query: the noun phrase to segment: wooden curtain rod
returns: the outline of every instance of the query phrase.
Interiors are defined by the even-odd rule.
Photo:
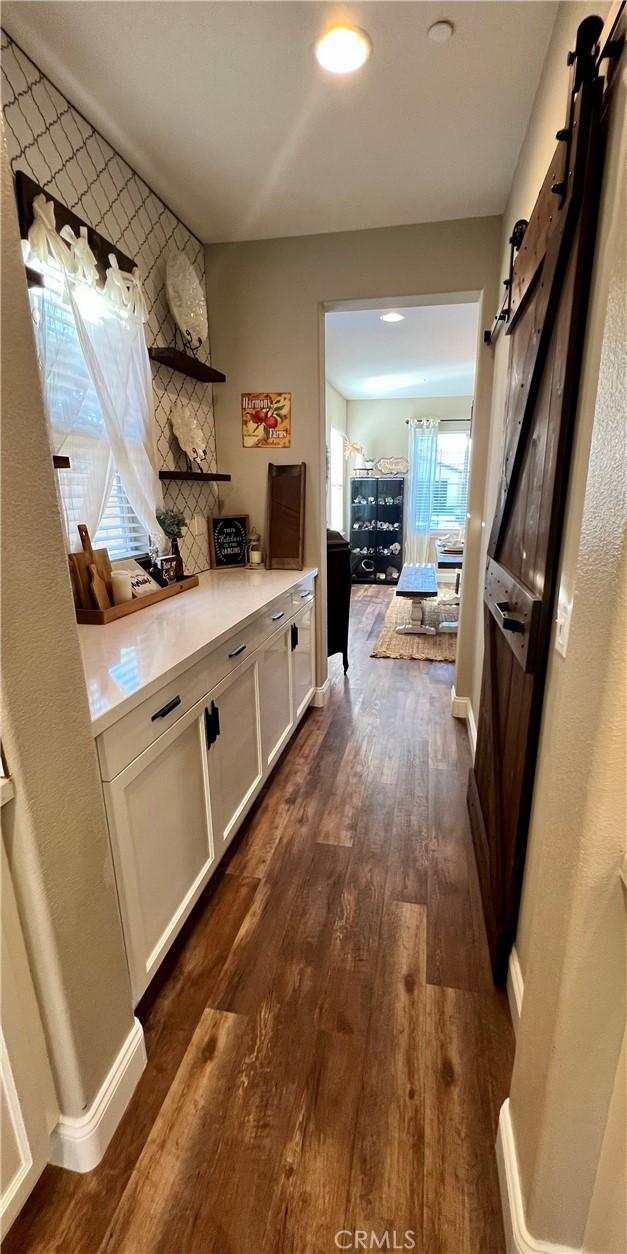
[[[471,418],[461,417],[457,418],[442,418],[438,419],[440,424],[449,423],[466,423],[470,425]],[[413,421],[421,421],[421,418],[409,418],[405,420],[405,424],[408,425]]]

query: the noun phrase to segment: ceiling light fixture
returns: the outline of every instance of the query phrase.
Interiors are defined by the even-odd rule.
[[[371,40],[367,33],[360,28],[339,26],[330,30],[315,44],[315,55],[321,67],[335,74],[346,74],[351,73],[362,67],[370,55],[372,48]]]
[[[391,323],[395,323],[404,320],[404,315],[397,312],[389,312],[384,314],[380,315],[380,320],[386,322]]]
[[[454,32],[455,27],[453,23],[447,20],[442,20],[434,23],[428,28],[428,37],[433,43],[442,44],[449,42]]]

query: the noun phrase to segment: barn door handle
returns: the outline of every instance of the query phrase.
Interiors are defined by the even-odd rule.
[[[495,608],[497,619],[501,627],[505,630],[513,632],[523,633],[525,629],[524,625],[520,620],[509,615],[509,602],[500,602],[495,604]]]

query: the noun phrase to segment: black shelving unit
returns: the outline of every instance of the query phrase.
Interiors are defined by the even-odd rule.
[[[397,584],[402,569],[403,557],[404,492],[405,484],[404,477],[355,477],[351,479],[350,520],[351,571],[353,583]]]

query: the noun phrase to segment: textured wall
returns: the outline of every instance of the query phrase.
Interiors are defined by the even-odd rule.
[[[41,1009],[62,1113],[78,1117],[93,1098],[132,1025],[132,1003],[101,789],[89,713],[42,398],[10,174],[2,140],[2,440],[0,512],[2,548],[1,613],[2,675],[2,741],[16,790],[15,800],[2,808],[3,831]]]
[[[173,344],[174,326],[165,301],[164,281],[165,258],[171,246],[186,252],[204,286],[204,257],[202,244],[39,70],[6,33],[2,32],[2,99],[11,169],[22,170],[138,263],[150,309],[146,332],[147,344]],[[195,414],[203,428],[207,440],[210,469],[217,470],[212,387],[153,364],[157,448],[160,468],[181,469],[186,464],[168,425],[172,402],[179,397]],[[218,511],[218,497],[214,484],[168,484],[164,486],[165,505],[182,510],[189,521],[195,513],[206,517]],[[193,573],[209,568],[208,532],[205,527],[198,538],[187,532],[180,546],[187,569]],[[204,345],[199,355],[209,362],[209,344]]]

